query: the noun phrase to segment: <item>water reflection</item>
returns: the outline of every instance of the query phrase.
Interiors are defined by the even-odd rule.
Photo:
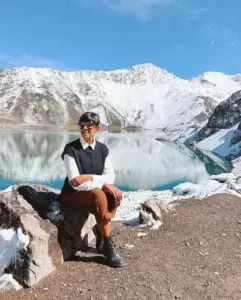
[[[124,135],[103,133],[98,136],[98,140],[104,142],[108,145],[116,173],[116,184],[126,190],[147,189],[161,189],[165,186],[167,188],[178,182],[187,181],[198,182],[208,176],[205,164],[191,151],[183,145],[178,145],[157,141],[155,138],[146,136],[142,134],[126,134]],[[66,143],[75,139],[79,136],[74,133],[0,133],[1,142],[0,151],[0,170],[2,178],[1,188],[11,184],[11,181],[20,182],[41,182],[56,187],[60,188],[65,177],[65,170],[60,156]],[[216,173],[223,170],[214,163]],[[213,170],[208,170],[210,174]]]

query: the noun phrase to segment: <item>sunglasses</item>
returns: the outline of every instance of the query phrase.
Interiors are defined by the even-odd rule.
[[[80,129],[84,129],[84,127],[85,127],[90,130],[94,128],[96,126],[92,123],[86,123],[82,122],[78,124],[78,126]]]

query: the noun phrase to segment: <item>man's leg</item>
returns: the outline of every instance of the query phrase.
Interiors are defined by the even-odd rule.
[[[123,266],[123,260],[116,251],[114,245],[112,241],[111,236],[110,220],[115,217],[116,208],[113,208],[110,212],[108,209],[108,200],[106,195],[103,191],[98,189],[96,189],[89,191],[77,191],[69,194],[61,195],[61,202],[72,205],[77,207],[86,209],[95,216],[98,228],[101,234],[104,238],[103,253],[107,258],[112,265],[119,266]]]
[[[111,235],[110,230],[111,230],[110,226],[109,221],[104,222],[104,221],[99,224],[99,226],[95,225],[93,229],[94,233],[96,237],[96,248],[99,254],[103,252],[104,240],[104,236],[108,236],[107,237]],[[110,212],[111,213],[113,218],[114,218],[116,212],[117,206],[121,205],[120,204],[120,202],[117,202],[112,194],[109,193],[105,193],[107,198],[108,206],[108,212]],[[100,231],[99,227],[103,226],[103,229]],[[102,234],[101,232],[102,230]]]

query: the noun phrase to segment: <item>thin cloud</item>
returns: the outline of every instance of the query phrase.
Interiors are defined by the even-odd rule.
[[[91,0],[71,0],[77,3],[80,1],[84,4],[89,5],[91,4],[100,5],[104,6],[112,10],[116,11],[120,13],[131,14],[145,19],[146,18],[150,15],[155,8],[161,7],[165,7],[165,6],[170,4],[176,0]]]
[[[211,10],[208,8],[195,8],[185,7],[181,7],[181,9],[187,16],[185,18],[186,21],[191,21],[195,19],[200,17],[200,15],[202,15],[207,12]]]
[[[3,54],[0,53],[0,61],[2,61],[6,64],[11,67],[19,67],[23,66],[32,67],[45,67],[61,69],[64,68],[64,64],[58,61],[39,56],[23,55],[19,55],[15,56]]]
[[[203,30],[207,36],[210,40],[210,44],[213,45],[223,45],[226,47],[234,47],[237,43],[239,40],[239,35],[235,32],[233,31],[229,28],[223,28],[219,30],[215,29],[214,29],[212,25],[209,26],[204,28]]]

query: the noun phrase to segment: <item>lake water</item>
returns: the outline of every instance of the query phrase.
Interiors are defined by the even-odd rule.
[[[109,148],[116,175],[116,185],[124,191],[145,190],[159,190],[170,189],[180,183],[187,181],[197,183],[212,174],[216,174],[227,171],[228,167],[220,160],[196,150],[189,149],[185,146],[156,140],[157,135],[149,135],[142,133],[112,134],[103,132],[96,136],[98,140],[107,144]],[[18,183],[41,183],[59,189],[61,188],[66,175],[63,163],[60,157],[66,143],[78,138],[78,133],[0,133],[0,191],[11,185]]]

